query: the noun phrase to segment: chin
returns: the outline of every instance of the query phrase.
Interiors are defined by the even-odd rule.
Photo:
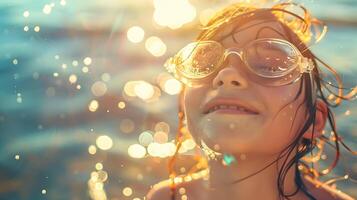
[[[259,133],[252,131],[248,131],[245,127],[239,128],[235,127],[235,131],[232,131],[232,128],[225,124],[219,124],[211,123],[209,124],[202,124],[203,126],[196,127],[191,129],[194,137],[197,143],[200,143],[200,140],[203,140],[209,148],[221,153],[236,153],[249,151],[253,151],[257,147],[255,139],[257,139]]]

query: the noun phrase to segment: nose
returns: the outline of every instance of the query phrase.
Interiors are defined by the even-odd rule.
[[[248,83],[246,79],[242,73],[240,72],[234,67],[230,65],[220,70],[216,76],[213,80],[213,86],[216,90],[219,87],[223,86],[224,87],[235,87],[246,88],[248,85]]]

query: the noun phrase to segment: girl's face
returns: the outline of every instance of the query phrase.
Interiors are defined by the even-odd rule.
[[[198,144],[202,139],[210,148],[219,152],[235,154],[238,153],[246,153],[273,154],[278,153],[292,141],[299,130],[307,117],[305,104],[302,104],[304,96],[304,90],[303,88],[300,95],[295,101],[294,99],[298,92],[300,87],[300,80],[293,84],[274,87],[262,85],[249,79],[246,67],[238,56],[230,56],[225,67],[220,70],[215,76],[202,86],[192,88],[186,87],[184,91],[184,111],[187,118],[188,129]],[[263,23],[259,20],[252,20],[241,27],[232,35],[221,40],[221,36],[226,34],[234,26],[225,28],[215,39],[219,41],[225,48],[238,47],[242,47],[246,44],[258,38],[276,38],[288,40],[281,25],[275,21],[267,21]],[[221,110],[205,114],[205,110],[207,102],[216,102],[220,105],[231,105],[237,104],[253,108],[259,113],[257,114],[243,114]]]

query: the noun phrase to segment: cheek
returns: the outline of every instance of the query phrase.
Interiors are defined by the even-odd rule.
[[[185,89],[184,94],[184,101],[183,99],[184,107],[184,111],[187,121],[188,128],[190,132],[196,140],[199,135],[199,133],[198,122],[201,117],[200,110],[199,108],[204,100],[205,94],[207,93],[205,89],[192,89],[188,88],[190,89]]]
[[[266,124],[265,132],[266,136],[264,141],[261,141],[261,145],[265,144],[264,145],[269,153],[275,153],[279,152],[293,141],[302,127],[307,117],[306,114],[307,113],[306,106],[303,102],[304,96],[304,92],[302,92],[298,98],[294,100],[297,94],[298,89],[295,90],[291,90],[271,92],[271,95],[265,97],[271,101],[267,101],[269,104],[269,120]]]
[[[257,96],[259,102],[264,105],[265,109],[263,114],[255,119],[245,120],[239,120],[234,117],[223,117],[219,116],[213,117],[208,121],[210,117],[202,115],[199,108],[204,101],[207,95],[207,89],[193,89],[185,90],[184,97],[184,105],[188,128],[197,143],[202,139],[211,148],[218,144],[221,148],[222,152],[251,152],[267,154],[275,154],[279,152],[291,142],[306,117],[305,114],[306,112],[304,104],[299,107],[303,99],[303,91],[295,101],[294,99],[298,92],[298,88],[293,88],[281,88],[274,90],[265,88],[261,88],[261,91],[256,91],[261,95]],[[230,127],[233,123],[234,127]]]

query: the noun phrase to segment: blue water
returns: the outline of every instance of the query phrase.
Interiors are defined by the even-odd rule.
[[[177,100],[175,96],[162,95],[159,102],[148,105],[136,101],[128,102],[125,112],[117,109],[117,102],[122,99],[123,86],[127,81],[143,79],[153,83],[156,75],[163,71],[162,64],[165,58],[153,58],[143,50],[143,46],[130,44],[126,40],[126,29],[134,24],[148,27],[147,35],[159,35],[171,45],[166,56],[192,38],[192,34],[186,32],[172,38],[173,32],[165,32],[159,29],[151,28],[152,6],[149,2],[145,1],[68,1],[66,6],[61,6],[57,0],[50,15],[42,14],[42,7],[50,1],[24,1],[2,0],[0,4],[0,162],[0,199],[89,199],[87,182],[96,162],[102,162],[110,177],[104,185],[109,198],[122,198],[121,190],[127,186],[133,187],[136,197],[142,197],[152,184],[167,177],[165,161],[153,161],[149,159],[135,160],[127,156],[127,147],[136,142],[141,131],[152,128],[152,124],[159,121],[167,121],[171,126],[170,138],[174,138],[174,132],[176,125]],[[323,41],[311,48],[317,55],[336,68],[343,78],[347,86],[353,86],[357,84],[356,78],[357,66],[355,59],[357,55],[357,0],[325,0],[323,1],[304,1],[318,16],[331,22],[328,33]],[[341,134],[349,145],[356,148],[357,144],[357,122],[356,118],[357,108],[355,101],[351,103],[344,102],[340,108],[334,109]],[[103,73],[109,73],[111,77],[106,95],[97,99],[102,103],[100,109],[95,113],[89,113],[87,106],[90,101],[96,98],[91,94],[90,87],[95,81],[100,80]],[[108,152],[99,151],[94,157],[87,153],[88,145],[94,144],[97,135],[107,134],[114,140],[114,147]],[[357,160],[349,158],[347,166],[339,166],[335,175],[344,175],[344,169],[355,169],[350,175],[357,179]],[[131,134],[121,133],[118,123],[127,118],[134,120],[135,128]],[[339,188],[357,198],[356,183],[350,181],[338,183]],[[88,56],[93,60],[88,74],[81,73],[82,59]],[[81,86],[80,91],[68,82],[68,76],[73,73],[78,75],[78,82]],[[22,14],[26,10],[30,10],[30,18],[24,18]],[[37,24],[42,29],[37,33],[32,30]],[[143,180],[136,180],[138,172],[144,176]],[[72,66],[73,59],[81,63],[76,67]],[[193,4],[204,8],[204,1]],[[348,109],[352,112],[348,117],[343,114]],[[334,21],[349,22],[342,26]],[[26,25],[31,29],[27,33],[23,30]],[[63,63],[67,64],[67,70],[60,68]],[[13,159],[16,154],[21,155],[19,160]],[[47,194],[41,194],[41,189],[46,189]],[[52,76],[55,72],[59,73],[58,77]],[[20,93],[22,102],[17,101]],[[19,64],[13,64],[15,58]]]

